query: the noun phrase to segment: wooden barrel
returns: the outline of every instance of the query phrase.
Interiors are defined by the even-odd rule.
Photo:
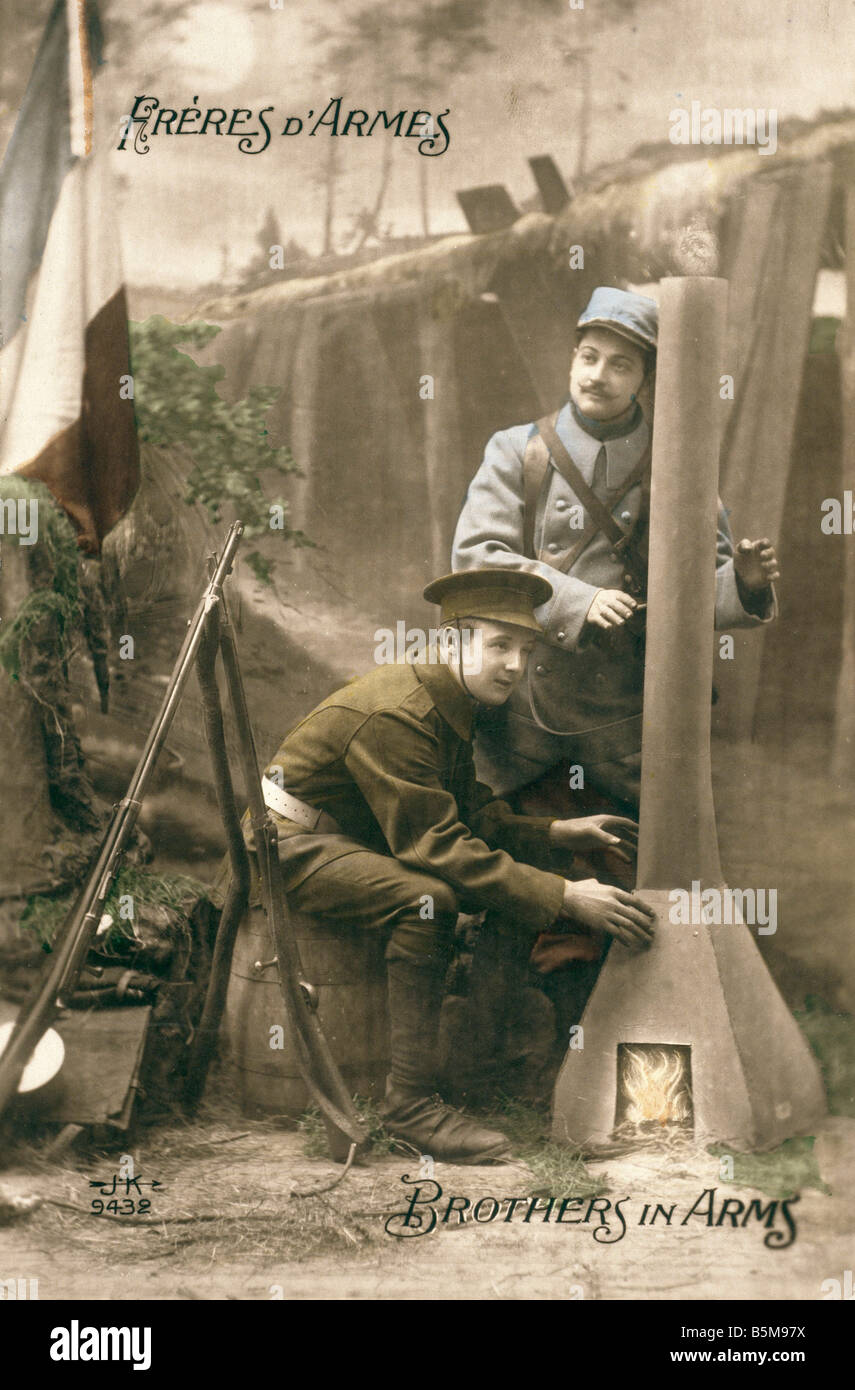
[[[292,912],[291,917],[306,980],[317,989],[319,1018],[328,1043],[350,1093],[378,1098],[383,1095],[389,1054],[384,932],[321,925],[318,918]],[[301,1114],[311,1102],[289,1041],[271,937],[263,907],[251,907],[238,928],[225,1011],[225,1027],[237,1072],[240,1101],[244,1115]]]

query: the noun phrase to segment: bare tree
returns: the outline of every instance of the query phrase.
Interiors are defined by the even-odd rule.
[[[451,74],[465,70],[477,56],[489,53],[495,47],[486,35],[487,11],[486,0],[415,0],[412,16],[412,30],[418,62],[418,78],[427,94],[434,97]],[[418,160],[419,196],[423,235],[430,236],[428,165],[426,157]]]
[[[341,16],[334,29],[321,22],[314,26],[315,41],[323,48],[324,56],[315,73],[316,77],[328,76],[330,70],[345,76],[357,67],[363,78],[368,76],[389,110],[394,110],[402,52],[406,39],[406,25],[397,8],[391,11],[385,0],[372,0],[347,16]],[[383,145],[379,184],[371,207],[361,209],[354,219],[355,235],[362,235],[355,249],[360,249],[372,235],[378,235],[379,220],[390,183],[394,142],[388,139]],[[332,246],[338,172],[337,148],[331,138],[323,178],[325,193],[324,231],[324,253],[330,253]]]
[[[315,25],[315,38],[325,53],[317,74],[328,76],[331,69],[344,77],[358,67],[361,80],[370,79],[372,89],[379,92],[388,112],[395,112],[400,91],[414,88],[426,102],[436,95],[449,76],[465,67],[478,54],[486,54],[493,46],[484,33],[487,17],[487,0],[400,0],[391,8],[386,0],[371,0],[348,16],[342,15],[333,29],[322,23]],[[355,233],[360,238],[355,249],[360,249],[372,235],[379,237],[382,210],[391,185],[395,144],[391,139],[384,143],[379,180],[372,205],[361,208],[354,219]],[[329,250],[336,190],[337,168],[331,155],[326,168],[325,245]],[[429,235],[427,168],[425,157],[419,157],[419,193],[423,230]]]

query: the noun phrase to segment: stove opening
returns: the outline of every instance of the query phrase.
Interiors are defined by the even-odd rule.
[[[691,1084],[691,1047],[686,1045],[635,1043],[619,1043],[617,1054],[618,1081],[616,1111],[616,1127],[623,1131],[634,1130],[651,1135],[666,1129],[693,1130],[693,1110]]]

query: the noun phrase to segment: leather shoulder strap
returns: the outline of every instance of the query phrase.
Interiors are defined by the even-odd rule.
[[[550,459],[549,450],[540,431],[536,429],[527,441],[523,458],[523,489],[524,493],[523,552],[528,557],[537,559],[534,542],[537,503],[548,471]]]
[[[537,423],[556,466],[565,478],[593,520],[597,522],[598,527],[613,544],[617,544],[623,539],[625,534],[607,507],[600,500],[586,481],[558,435],[550,418],[545,418]]]
[[[564,573],[569,573],[573,565],[598,533],[600,528],[595,520],[589,517],[585,527],[572,547],[559,558],[553,561],[553,567]]]
[[[540,558],[535,551],[534,539],[537,505],[551,459],[573,489],[588,513],[588,521],[578,540],[560,560],[549,557],[549,564],[566,573],[598,532],[603,531],[614,546],[624,549],[628,536],[614,518],[610,509],[616,507],[627,493],[641,480],[643,489],[642,515],[638,519],[643,530],[649,508],[649,488],[652,435],[642,456],[617,492],[609,497],[608,504],[602,503],[587,483],[557,434],[555,427],[560,410],[537,421],[534,431],[527,442],[523,460],[524,506],[524,532],[523,553],[530,557]]]
[[[646,564],[642,556],[635,557],[629,543],[645,528],[649,509],[649,485],[652,450],[652,432],[641,458],[615,494],[610,494],[607,503],[603,503],[589,486],[555,430],[556,415],[537,422],[542,436],[548,447],[553,462],[573,489],[588,513],[589,519],[579,540],[558,562],[551,561],[555,567],[567,572],[596,534],[601,531],[623,556],[631,571],[639,570],[636,578],[643,581],[646,577]],[[642,514],[632,533],[624,531],[612,514],[612,509],[617,506],[630,489],[639,482],[643,483]]]

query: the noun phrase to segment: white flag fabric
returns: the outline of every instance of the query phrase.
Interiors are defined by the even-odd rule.
[[[126,304],[106,151],[99,148],[93,125],[93,73],[100,56],[100,29],[92,0],[56,0],[0,174],[0,474],[14,473],[44,482],[73,520],[81,549],[97,555],[104,535],[127,510],[139,483],[139,462],[130,377]]]

